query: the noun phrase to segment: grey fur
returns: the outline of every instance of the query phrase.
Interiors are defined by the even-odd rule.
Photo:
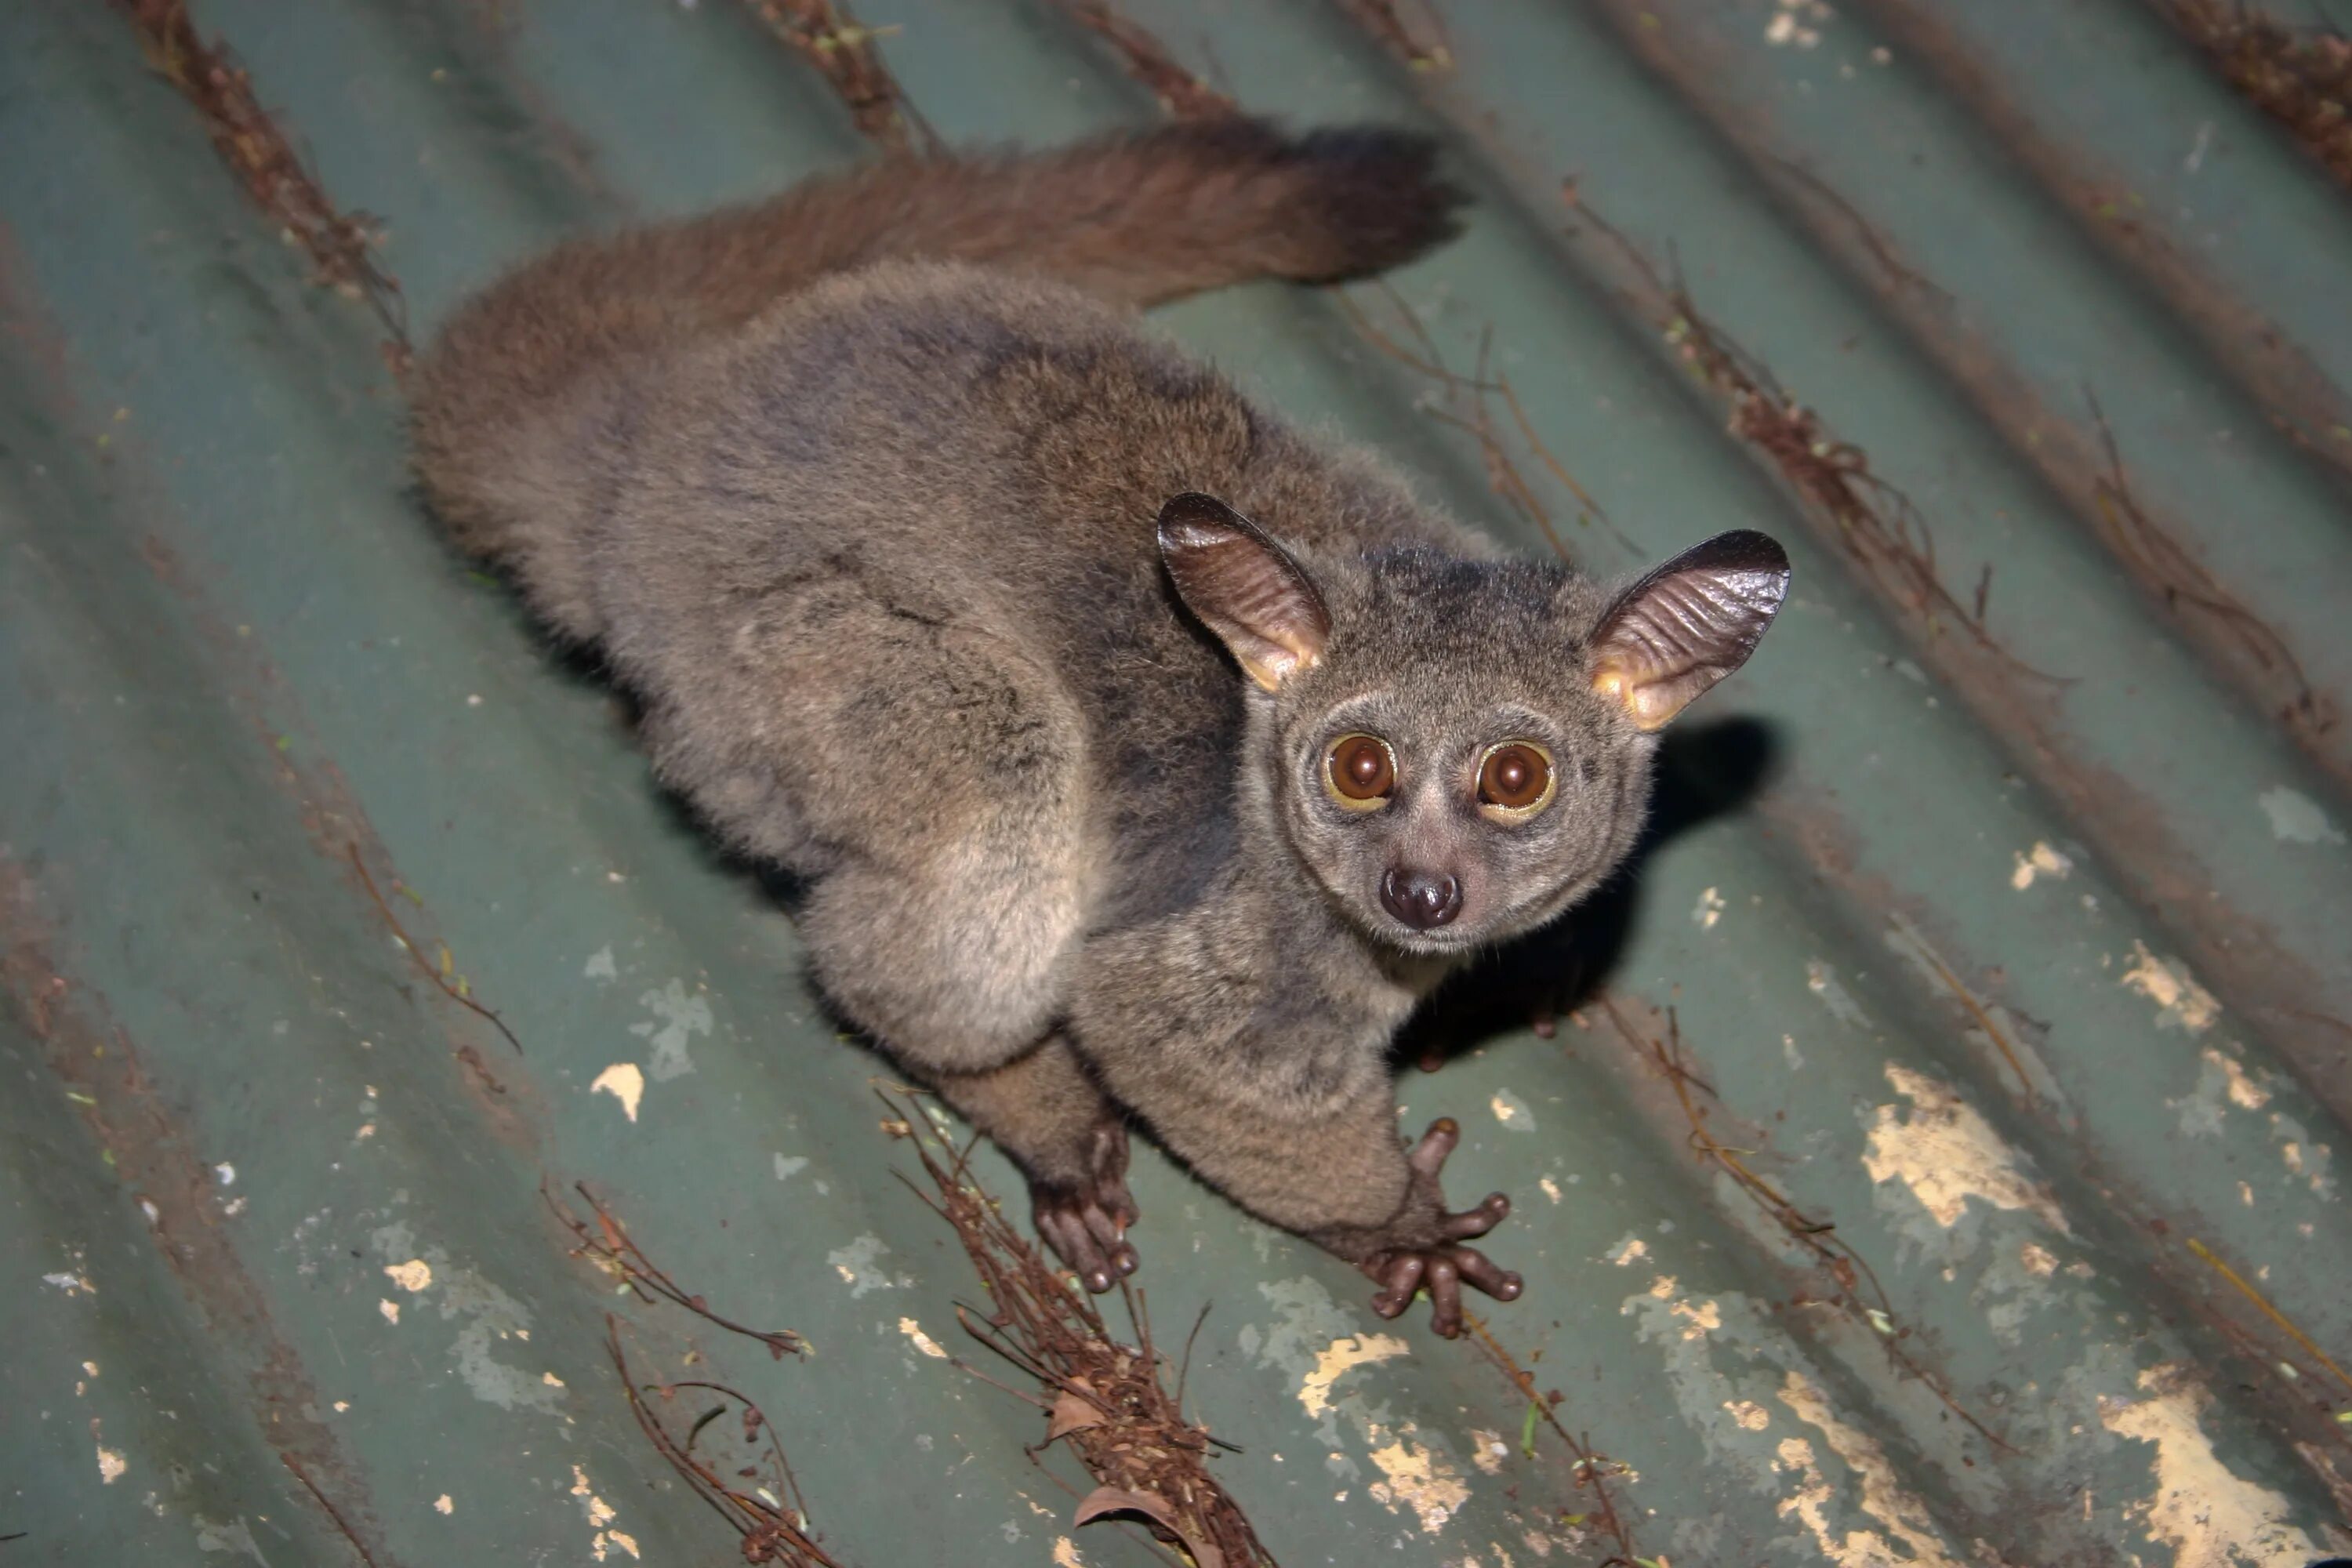
[[[1456,197],[1432,176],[1426,144],[1382,131],[1291,138],[1247,122],[817,184],[735,214],[568,248],[506,279],[458,315],[423,365],[416,406],[420,473],[463,543],[509,566],[537,610],[565,637],[597,646],[641,700],[655,767],[730,843],[807,879],[801,927],[817,980],[838,1007],[1001,1143],[1031,1176],[1041,1233],[1098,1289],[1132,1267],[1123,1112],[1247,1208],[1365,1267],[1391,1316],[1426,1284],[1442,1332],[1459,1328],[1458,1278],[1509,1298],[1518,1284],[1462,1243],[1508,1212],[1501,1197],[1450,1216],[1436,1177],[1453,1138],[1443,1123],[1411,1156],[1399,1140],[1384,1050],[1409,1012],[1465,954],[1558,916],[1621,862],[1643,823],[1653,737],[1593,687],[1603,591],[1559,564],[1516,562],[1424,506],[1369,454],[1310,442],[1135,323],[1120,308],[1258,272],[1312,279],[1379,268],[1444,237]],[[1230,506],[1242,593],[1212,575],[1183,602],[1154,546],[1154,518],[1182,491]],[[1284,594],[1318,595],[1328,625],[1269,690],[1243,675],[1208,627],[1303,608]],[[1518,738],[1557,759],[1558,795],[1531,822],[1498,826],[1472,800],[1484,748]],[[1345,729],[1380,733],[1395,750],[1397,791],[1382,810],[1347,811],[1324,786],[1325,749]],[[1666,573],[1690,645],[1735,668],[1777,605],[1709,612],[1714,575]],[[1441,930],[1412,930],[1381,906],[1381,877],[1406,861],[1458,878],[1460,913]]]

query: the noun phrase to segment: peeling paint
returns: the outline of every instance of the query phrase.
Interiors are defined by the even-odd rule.
[[[103,1484],[110,1485],[127,1473],[127,1461],[121,1451],[108,1448],[102,1443],[96,1446],[97,1465]]]
[[[919,1352],[929,1358],[949,1360],[949,1353],[919,1327],[918,1321],[911,1317],[902,1317],[898,1322],[899,1330]]]
[[[714,1014],[706,997],[687,991],[683,982],[673,977],[662,990],[647,990],[639,996],[639,1004],[655,1015],[654,1018],[630,1026],[631,1032],[649,1041],[648,1074],[656,1081],[667,1081],[694,1071],[688,1047],[691,1036],[711,1036],[714,1028]]]
[[[1558,1183],[1549,1174],[1539,1178],[1538,1186],[1551,1203],[1558,1205],[1562,1200],[1562,1192]]]
[[[645,1074],[633,1062],[616,1062],[606,1068],[591,1082],[590,1091],[612,1094],[619,1102],[628,1121],[634,1123],[637,1119],[639,1107],[645,1089]]]
[[[1051,1560],[1056,1568],[1084,1568],[1084,1562],[1071,1538],[1065,1536],[1055,1538]]]
[[[447,1350],[460,1380],[476,1398],[505,1409],[524,1408],[554,1415],[566,1392],[562,1384],[499,1360],[494,1352],[499,1342],[529,1340],[531,1315],[512,1295],[472,1268],[457,1263],[440,1246],[418,1246],[413,1228],[405,1221],[394,1221],[372,1232],[371,1242],[380,1256],[392,1258],[413,1258],[425,1267],[426,1279],[439,1287],[434,1301],[439,1319],[460,1325]],[[397,1321],[397,1304],[383,1302],[388,1321]]]
[[[2235,1568],[2241,1563],[2303,1563],[2321,1554],[2319,1546],[2290,1522],[2291,1506],[2282,1495],[2240,1478],[2222,1462],[2201,1427],[2201,1416],[2213,1394],[2179,1363],[2164,1363],[2139,1373],[2136,1385],[2149,1397],[2136,1401],[2115,1397],[2101,1400],[2099,1418],[2109,1432],[2155,1446],[2152,1493],[2127,1505],[2124,1512],[2142,1527],[2149,1542],[2174,1547],[2173,1568]]]
[[[1881,1105],[1873,1113],[1863,1163],[1876,1184],[1899,1179],[1939,1225],[1948,1229],[1958,1223],[1971,1197],[2000,1209],[2030,1211],[2061,1233],[2072,1233],[2052,1194],[2020,1173],[2015,1154],[1984,1119],[1948,1087],[1897,1063],[1886,1063],[1886,1079],[1913,1104],[1908,1120],[1895,1105]]]
[[[385,1266],[383,1272],[402,1288],[413,1293],[420,1292],[429,1288],[433,1282],[433,1272],[429,1264],[421,1258],[413,1258],[404,1262]]]
[[[1499,1432],[1474,1427],[1469,1433],[1472,1462],[1480,1472],[1486,1475],[1498,1475],[1510,1451]]]
[[[1871,1531],[1851,1531],[1833,1543],[1814,1517],[1804,1520],[1826,1556],[1844,1568],[1862,1568],[1906,1561],[1922,1568],[1960,1568],[1948,1551],[1924,1503],[1901,1486],[1890,1459],[1874,1438],[1840,1420],[1819,1388],[1799,1372],[1787,1370],[1778,1397],[1799,1420],[1819,1430],[1828,1447],[1861,1481],[1861,1510],[1877,1522],[1907,1550],[1907,1559],[1896,1556],[1885,1539]],[[1819,1471],[1810,1470],[1810,1454],[1806,1489],[1815,1486]]]
[[[1807,987],[1821,999],[1834,1020],[1852,1028],[1865,1028],[1868,1024],[1867,1016],[1826,963],[1815,959],[1807,963]]]
[[[2010,885],[2018,891],[2029,890],[2039,877],[2063,879],[2070,876],[2073,868],[2073,861],[2043,841],[2037,841],[2029,851],[2017,853]]]
[[[1693,913],[1694,922],[1705,930],[1712,930],[1718,922],[1727,904],[1716,888],[1710,887],[1703,890]]]
[[[878,1265],[879,1257],[890,1250],[877,1235],[866,1233],[853,1239],[848,1245],[827,1253],[827,1262],[844,1281],[851,1285],[852,1299],[861,1298],[869,1291],[892,1288],[893,1282]]]
[[[2047,1278],[2053,1274],[2057,1267],[2055,1256],[2039,1244],[2028,1241],[2020,1247],[2020,1262],[2028,1272],[2038,1277]]]
[[[607,944],[588,959],[583,970],[583,977],[591,980],[613,981],[617,979],[618,973],[613,947]]]
[[[1443,1458],[1425,1446],[1412,1441],[1413,1425],[1406,1421],[1391,1442],[1373,1449],[1369,1457],[1387,1479],[1366,1487],[1369,1494],[1394,1510],[1402,1504],[1413,1510],[1425,1534],[1435,1534],[1471,1496],[1468,1486]]]
[[[2318,804],[2294,789],[2280,785],[2258,796],[2260,805],[2269,820],[2273,837],[2279,841],[2297,844],[2342,846],[2347,841],[2346,833],[2336,826]]]
[[[2200,1033],[2216,1022],[2221,1009],[2214,997],[2195,982],[2183,963],[2157,959],[2141,941],[2134,941],[2132,961],[2118,983],[2152,999],[2159,1008],[2159,1027],[2181,1027],[2192,1034]]]
[[[1619,1267],[1628,1267],[1648,1256],[1648,1245],[1638,1237],[1627,1236],[1605,1255],[1607,1260]]]
[[[2225,1102],[2247,1110],[2260,1110],[2271,1100],[2271,1090],[2254,1080],[2239,1062],[2212,1045],[2201,1049],[2199,1081],[2188,1096],[2167,1100],[2168,1107],[2179,1112],[2179,1128],[2183,1134],[2193,1137],[2219,1135],[2225,1122]]]
[[[389,1324],[397,1325],[400,1321],[401,1310],[398,1303],[387,1299],[379,1300],[378,1307],[379,1312]]]
[[[228,1552],[247,1557],[266,1565],[268,1562],[254,1540],[248,1524],[243,1517],[226,1521],[215,1521],[200,1514],[192,1516],[191,1522],[195,1526],[195,1545],[201,1552]]]
[[[1722,1407],[1740,1427],[1752,1431],[1762,1431],[1769,1426],[1770,1415],[1762,1405],[1752,1400],[1724,1401]]]
[[[1315,1359],[1315,1366],[1303,1379],[1297,1395],[1308,1416],[1318,1417],[1330,1408],[1332,1388],[1338,1378],[1355,1366],[1377,1363],[1411,1353],[1408,1344],[1397,1336],[1375,1333],[1334,1339]]]
[[[775,1179],[780,1182],[786,1181],[812,1163],[808,1156],[788,1157],[779,1152],[772,1155],[772,1168]]]
[[[1507,1131],[1517,1132],[1531,1132],[1537,1130],[1536,1121],[1531,1111],[1518,1097],[1507,1089],[1499,1089],[1491,1097],[1490,1107],[1498,1122]]]

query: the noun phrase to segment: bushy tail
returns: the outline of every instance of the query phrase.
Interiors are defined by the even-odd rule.
[[[1262,276],[1318,282],[1366,275],[1402,263],[1451,236],[1461,195],[1436,176],[1434,143],[1418,135],[1371,126],[1288,134],[1264,121],[1233,119],[1107,137],[1045,153],[898,161],[803,184],[767,202],[564,246],[513,272],[459,310],[422,360],[413,391],[418,467],[429,496],[462,542],[497,555],[528,551],[536,511],[556,498],[530,493],[541,468],[521,448],[562,422],[564,394],[601,366],[739,327],[773,301],[827,275],[884,259],[959,260],[1045,272],[1111,301],[1139,307]],[[536,595],[562,624],[565,585],[547,583]]]

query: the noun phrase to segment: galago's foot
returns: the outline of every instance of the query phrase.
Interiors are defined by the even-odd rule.
[[[1076,1181],[1031,1182],[1034,1222],[1037,1234],[1093,1293],[1107,1292],[1121,1279],[1134,1273],[1140,1261],[1125,1231],[1139,1220],[1139,1213],[1125,1182],[1129,1140],[1123,1121],[1102,1122],[1091,1134],[1087,1151],[1087,1173]]]
[[[1507,1196],[1496,1192],[1466,1212],[1446,1213],[1438,1181],[1444,1163],[1459,1142],[1459,1126],[1449,1118],[1433,1122],[1408,1157],[1416,1186],[1437,1199],[1433,1237],[1372,1251],[1358,1266],[1382,1287],[1370,1301],[1375,1313],[1387,1320],[1402,1315],[1419,1291],[1426,1289],[1432,1302],[1432,1326],[1442,1337],[1455,1338],[1463,1328],[1460,1286],[1465,1281],[1501,1301],[1516,1300],[1524,1289],[1520,1276],[1499,1268],[1465,1241],[1486,1235],[1511,1213]]]

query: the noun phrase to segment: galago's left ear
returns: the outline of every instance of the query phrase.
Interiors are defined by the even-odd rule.
[[[1157,522],[1161,558],[1184,605],[1227,647],[1244,672],[1263,689],[1273,691],[1292,673],[1318,663],[1330,631],[1330,618],[1320,594],[1296,560],[1254,523],[1215,498],[1190,491],[1167,501]]]
[[[1624,591],[1602,616],[1589,646],[1592,689],[1617,702],[1638,729],[1657,731],[1676,717],[1688,704],[1746,662],[1781,606],[1790,574],[1784,549],[1766,534],[1745,530],[1722,533],[1666,562]]]

